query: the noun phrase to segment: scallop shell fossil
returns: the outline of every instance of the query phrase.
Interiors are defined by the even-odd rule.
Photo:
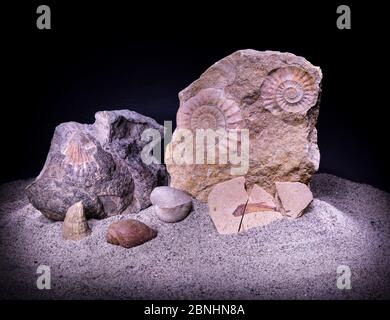
[[[261,97],[265,108],[275,114],[279,114],[283,110],[294,113],[304,113],[312,107],[314,106],[317,101],[319,88],[312,76],[301,68],[291,66],[277,69],[271,73],[263,82],[261,90]]]
[[[79,240],[89,235],[91,231],[88,225],[84,211],[82,201],[79,201],[70,207],[67,212],[64,220],[63,227],[63,238],[67,240]]]
[[[91,173],[96,171],[97,167],[94,156],[97,150],[96,145],[86,136],[75,132],[64,147],[62,152],[65,156],[63,164],[66,170],[71,170],[73,175],[80,177],[85,176]]]
[[[177,116],[177,124],[178,128],[182,128],[194,130],[199,129],[212,129],[214,130],[221,129],[227,130],[232,129],[238,129],[242,119],[240,109],[234,101],[225,97],[223,91],[214,89],[203,89],[196,95],[188,100],[179,108]]]

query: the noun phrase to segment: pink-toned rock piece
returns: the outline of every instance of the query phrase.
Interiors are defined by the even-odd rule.
[[[258,227],[266,225],[272,222],[283,218],[282,214],[276,211],[276,206],[273,197],[261,187],[257,185],[254,185],[249,196],[248,207],[253,203],[258,203],[262,204],[266,208],[271,208],[268,210],[263,210],[255,212],[250,212],[244,215],[241,226],[240,232],[245,231],[249,229],[254,227]]]
[[[245,189],[245,177],[241,177],[217,184],[210,193],[208,198],[209,212],[212,219],[217,229],[220,234],[229,234],[241,232],[249,229],[255,227],[263,226],[283,217],[280,213],[276,211],[276,206],[272,196],[263,189],[257,185],[254,185],[249,195]]]
[[[275,182],[278,197],[280,201],[282,208],[284,214],[290,217],[297,218],[301,215],[304,209],[310,204],[313,199],[312,193],[308,187],[305,184],[297,182]]]
[[[240,205],[245,205],[248,199],[248,195],[245,189],[245,177],[239,177],[225,182],[220,183],[214,186],[209,195],[208,198],[209,213],[214,224],[220,234],[228,234],[237,233],[239,229],[241,218],[241,216],[234,216],[233,213]]]
[[[249,198],[248,204],[253,203],[263,203],[264,205],[274,209],[275,211],[276,207],[273,196],[267,192],[261,187],[257,185],[254,185],[251,190]]]

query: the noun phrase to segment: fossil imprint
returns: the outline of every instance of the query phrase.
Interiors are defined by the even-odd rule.
[[[281,110],[294,113],[304,113],[316,104],[317,101],[319,88],[312,76],[301,68],[290,66],[277,69],[271,73],[264,81],[261,88],[261,96],[264,108],[265,108],[274,114],[279,114]]]
[[[97,149],[96,147],[90,140],[86,135],[82,135],[76,131],[68,141],[63,148],[62,154],[65,156],[63,163],[64,166],[68,171],[72,171],[76,176],[81,177],[96,171],[98,167],[96,163],[95,156]]]
[[[210,129],[214,130],[223,129],[227,131],[230,129],[239,129],[242,119],[239,106],[232,100],[225,97],[223,91],[215,89],[205,89],[200,91],[193,97],[184,103],[179,109],[177,116],[177,124],[178,128],[182,128],[194,130],[199,129]]]
[[[319,88],[314,79],[309,73],[302,69],[294,66],[289,66],[276,69],[269,74],[264,81],[260,89],[260,96],[263,107],[276,115],[283,111],[295,113],[304,113],[316,104],[318,97]],[[234,100],[227,98],[222,90],[210,88],[201,90],[194,96],[185,102],[179,109],[177,115],[177,127],[194,130],[199,129],[210,129],[214,130],[223,129],[227,131],[242,128],[242,119],[240,107]]]

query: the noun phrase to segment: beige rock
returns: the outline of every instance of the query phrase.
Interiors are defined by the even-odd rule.
[[[255,203],[261,203],[265,206],[269,206],[268,207],[273,210],[276,210],[276,205],[273,197],[261,187],[255,184],[252,188],[250,194],[248,204]]]
[[[238,177],[231,180],[223,182],[214,186],[209,195],[208,198],[209,213],[214,224],[220,234],[230,234],[237,233],[239,229],[241,220],[241,216],[236,216],[232,213],[241,205],[245,205],[248,199],[248,195],[245,189],[245,177]]]
[[[319,111],[319,97],[322,74],[320,68],[314,66],[305,59],[292,54],[268,51],[240,50],[214,64],[188,87],[179,93],[180,105],[177,115],[177,129],[189,129],[192,133],[197,129],[221,129],[227,131],[248,129],[250,141],[249,148],[249,167],[246,173],[240,174],[245,176],[247,189],[257,184],[273,195],[275,194],[275,181],[287,181],[308,183],[312,175],[318,168],[320,155],[317,144],[317,132],[315,127]],[[176,163],[172,156],[182,141],[176,129],[172,140],[167,149],[173,152],[166,152],[166,164],[171,177],[171,187],[186,191],[199,200],[206,201],[211,190],[216,184],[236,177],[230,169],[237,166],[230,163],[224,164],[216,164]]]
[[[254,185],[249,195],[245,189],[245,177],[239,177],[237,178],[223,182],[214,186],[208,198],[209,213],[219,234],[230,234],[245,231],[251,228],[256,227],[263,226],[284,217],[280,213],[276,211],[276,206],[272,196],[259,186]]]
[[[87,222],[82,201],[79,201],[70,207],[67,212],[64,220],[63,227],[63,238],[67,240],[79,240],[89,235],[91,232]]]
[[[270,223],[283,218],[283,215],[279,212],[277,210],[273,197],[262,188],[257,185],[254,185],[251,191],[249,196],[248,207],[252,204],[260,204],[264,207],[260,210],[255,210],[251,212],[246,209],[246,213],[243,218],[240,233],[254,227],[259,227],[264,226]]]
[[[280,201],[282,208],[284,214],[291,217],[296,218],[302,215],[303,210],[310,204],[313,199],[312,193],[308,187],[305,184],[297,182],[276,182],[277,195]]]

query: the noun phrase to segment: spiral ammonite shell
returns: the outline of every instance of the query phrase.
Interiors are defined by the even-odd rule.
[[[225,97],[223,91],[215,89],[203,89],[196,95],[188,100],[179,108],[177,116],[177,124],[178,128],[182,128],[194,130],[199,129],[211,129],[215,130],[219,129],[223,129],[227,130],[232,129],[238,129],[242,119],[240,109],[234,101]]]
[[[263,82],[261,90],[261,96],[264,107],[273,113],[280,113],[281,109],[288,112],[299,113],[303,113],[313,107],[317,101],[319,88],[312,76],[301,68],[291,66],[280,68],[272,72]]]

